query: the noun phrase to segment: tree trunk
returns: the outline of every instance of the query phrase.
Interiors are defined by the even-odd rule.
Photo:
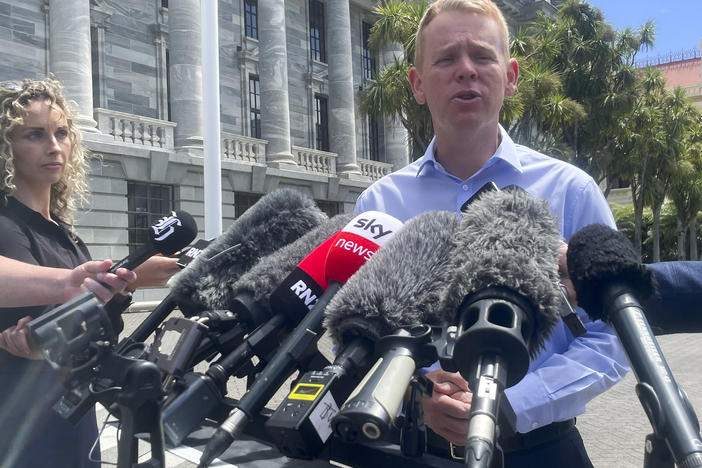
[[[656,204],[653,209],[653,230],[652,228],[653,244],[652,261],[653,263],[660,262],[660,226],[661,204]]]
[[[679,216],[677,220],[678,234],[678,253],[677,260],[684,260],[685,254],[685,242],[686,232],[685,225],[683,221]]]
[[[690,237],[689,252],[689,259],[695,261],[699,260],[697,249],[697,228],[696,217],[693,217],[689,224],[689,233]]]
[[[642,223],[644,204],[642,195],[638,195],[634,184],[632,182],[632,196],[634,208],[634,248],[640,260],[642,257]]]

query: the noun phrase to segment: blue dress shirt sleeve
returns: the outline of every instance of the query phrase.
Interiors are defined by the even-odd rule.
[[[582,309],[577,309],[587,331],[583,336],[574,339],[562,321],[557,322],[543,352],[532,361],[527,375],[515,386],[506,390],[506,394],[517,415],[517,431],[524,433],[555,421],[562,421],[584,413],[586,405],[591,399],[604,392],[622,378],[629,369],[627,360],[618,338],[612,328],[600,321],[591,322]],[[580,189],[576,184],[567,192],[563,215],[563,235],[566,240],[581,228],[589,224],[598,223],[616,227],[609,207],[600,190],[591,178]]]

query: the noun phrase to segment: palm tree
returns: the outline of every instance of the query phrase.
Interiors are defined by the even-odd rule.
[[[676,165],[672,184],[670,197],[676,207],[678,223],[678,258],[682,260],[686,258],[693,260],[698,260],[697,245],[697,215],[702,208],[702,115],[695,109],[692,113],[692,122],[687,128],[681,155]],[[686,256],[685,241],[689,233],[689,248]]]
[[[679,86],[671,92],[667,91],[663,92],[662,111],[665,117],[661,123],[660,129],[663,140],[662,151],[655,160],[652,170],[653,180],[649,185],[650,189],[649,197],[654,221],[652,229],[653,251],[653,262],[660,262],[660,218],[662,205],[670,191],[670,187],[675,176],[675,171],[683,149],[683,138],[686,130],[692,125],[694,108],[687,102],[684,92]]]
[[[399,120],[407,130],[415,149],[414,154],[422,154],[433,136],[431,117],[427,107],[416,103],[407,77],[413,61],[417,29],[422,16],[428,7],[428,2],[424,0],[409,2],[398,0],[385,0],[376,6],[373,12],[378,19],[370,30],[369,45],[376,53],[391,44],[400,44],[403,50],[403,54],[394,57],[394,61],[381,70],[375,79],[369,82],[360,95],[360,112],[379,118],[386,117]]]
[[[655,159],[664,152],[664,138],[661,128],[665,118],[662,104],[664,80],[659,70],[648,68],[644,71],[637,87],[638,94],[632,111],[622,117],[613,135],[613,148],[617,156],[611,163],[612,172],[630,183],[634,210],[634,246],[640,256],[641,254],[643,208],[650,197],[649,187],[652,183]]]

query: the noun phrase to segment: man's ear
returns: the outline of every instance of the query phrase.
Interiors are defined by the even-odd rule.
[[[408,73],[408,77],[412,90],[415,99],[420,105],[426,103],[423,88],[423,82],[421,77],[421,73],[413,65]]]
[[[507,81],[505,87],[505,96],[509,97],[513,96],[516,92],[517,88],[517,84],[519,73],[519,66],[515,58],[510,58],[507,64]]]

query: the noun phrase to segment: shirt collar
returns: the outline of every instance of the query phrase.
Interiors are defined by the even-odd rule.
[[[484,167],[491,166],[501,160],[513,167],[519,173],[523,172],[522,166],[517,153],[516,145],[501,125],[498,124],[501,137],[501,142],[496,151],[486,163]],[[440,163],[436,161],[434,148],[435,144],[435,137],[433,137],[425,153],[417,162],[419,163],[417,168],[416,177],[420,176],[431,168],[435,170]]]

